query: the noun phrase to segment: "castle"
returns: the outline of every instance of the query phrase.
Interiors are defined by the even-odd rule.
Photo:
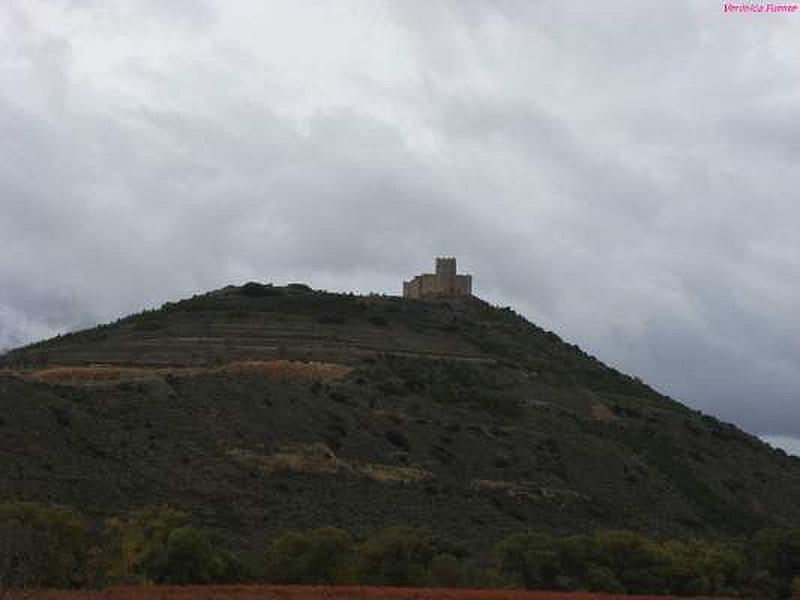
[[[446,296],[470,296],[472,292],[472,275],[457,275],[456,258],[436,258],[436,274],[423,274],[415,276],[412,280],[403,282],[403,297],[416,299]]]

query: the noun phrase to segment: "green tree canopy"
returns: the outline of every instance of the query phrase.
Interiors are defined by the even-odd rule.
[[[528,589],[538,589],[551,588],[555,586],[555,581],[561,570],[561,557],[553,537],[549,534],[534,532],[513,535],[501,542],[497,549],[500,570]]]
[[[437,545],[434,537],[428,530],[405,527],[394,527],[382,531],[365,541],[359,548],[358,565],[358,575],[361,582],[368,583],[378,583],[386,585],[409,585],[424,580],[433,557],[437,554]]]
[[[347,567],[352,564],[354,543],[349,533],[340,529],[330,527],[316,529],[305,533],[291,532],[283,535],[274,541],[267,554],[267,574],[272,580],[290,583],[335,583],[347,579]]]
[[[80,586],[86,582],[89,545],[86,522],[83,516],[70,507],[24,502],[0,503],[0,587],[49,587],[68,588]]]
[[[173,532],[187,525],[189,518],[186,513],[167,507],[148,507],[134,511],[125,516],[111,518],[106,521],[104,535],[104,552],[107,576],[112,581],[117,582],[134,583],[154,580],[150,571],[156,563],[156,557],[164,555],[167,542]]]

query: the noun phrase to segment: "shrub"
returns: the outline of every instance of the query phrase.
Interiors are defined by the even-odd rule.
[[[405,451],[409,452],[411,448],[411,444],[405,434],[400,431],[396,430],[387,430],[385,433],[387,439],[392,445]]]
[[[132,583],[156,580],[158,573],[153,570],[158,563],[157,557],[162,557],[168,540],[172,532],[188,524],[188,514],[166,507],[148,507],[130,513],[126,516],[110,518],[106,521],[104,533],[104,545],[106,561],[106,572],[109,579],[115,582]]]
[[[586,582],[591,591],[624,594],[626,590],[617,578],[612,570],[607,567],[595,565],[590,565],[586,572]]]
[[[382,315],[373,315],[368,318],[368,320],[370,323],[377,326],[384,327],[388,325],[388,319]]]
[[[789,595],[789,591],[794,579],[800,572],[800,529],[781,530],[777,529],[767,529],[758,532],[749,545],[750,561],[756,569],[768,572],[770,576],[769,583],[784,597]]]
[[[609,567],[629,593],[659,593],[670,586],[664,576],[669,567],[666,555],[658,545],[648,538],[635,532],[622,530],[596,531],[592,539],[596,559],[601,566]]]
[[[294,292],[313,292],[312,288],[305,284],[301,283],[290,283],[287,285],[287,289]]]
[[[241,288],[241,293],[246,296],[253,297],[260,297],[277,296],[282,295],[282,291],[278,288],[273,287],[271,284],[262,284],[255,282],[247,282]]]
[[[339,314],[323,314],[315,317],[315,322],[319,324],[332,325],[340,325],[345,324],[346,320],[344,316]]]
[[[180,584],[221,582],[239,580],[246,576],[244,568],[238,560],[228,553],[217,551],[207,533],[188,524],[188,514],[166,507],[149,507],[105,521],[103,558],[106,577],[109,581],[119,583],[145,583],[150,582]]]
[[[388,528],[364,542],[358,550],[358,575],[361,583],[369,583],[401,586],[423,583],[432,560],[437,552],[432,535],[425,530],[406,527]]]
[[[462,585],[464,577],[461,563],[453,554],[443,553],[435,556],[430,563],[429,572],[429,579],[431,584],[435,586],[450,587],[455,587]]]
[[[86,582],[87,574],[86,568],[89,549],[86,521],[78,512],[68,507],[22,502],[0,504],[0,589],[7,587],[49,587],[68,588],[80,586]]]
[[[639,594],[654,594],[669,593],[690,596],[722,595],[731,596],[745,591],[762,598],[786,597],[789,583],[774,576],[772,571],[748,564],[742,543],[737,541],[681,540],[658,541],[635,532],[622,530],[600,530],[592,534],[556,538],[544,533],[516,534],[504,540],[498,547],[498,568],[514,581],[527,587],[574,590],[587,588],[600,592]]]
[[[222,557],[215,552],[207,535],[203,532],[191,526],[187,526],[171,531],[164,546],[154,546],[144,557],[143,564],[149,579],[160,583],[183,584],[199,584],[221,580],[225,567]]]
[[[279,537],[271,546],[267,554],[267,574],[270,580],[285,583],[335,583],[347,579],[347,567],[352,563],[353,541],[349,533],[343,530],[329,527],[313,530],[305,533],[291,532]]]
[[[549,534],[533,532],[513,535],[498,544],[497,553],[500,571],[508,575],[527,589],[553,589],[556,585],[556,577],[560,574],[561,567],[559,554],[556,548],[554,539]]]

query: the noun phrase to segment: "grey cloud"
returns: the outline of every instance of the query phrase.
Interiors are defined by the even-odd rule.
[[[797,41],[788,16],[758,22],[701,2],[588,4],[584,2],[403,2],[321,5],[151,2],[131,6],[72,1],[57,15],[14,1],[0,7],[0,133],[0,347],[6,347],[229,283],[251,279],[306,282],[329,289],[398,292],[401,279],[428,268],[435,254],[455,254],[483,297],[518,310],[623,370],[633,373],[693,406],[733,421],[752,431],[800,436],[800,331],[793,301],[800,295],[800,248],[797,155]]]

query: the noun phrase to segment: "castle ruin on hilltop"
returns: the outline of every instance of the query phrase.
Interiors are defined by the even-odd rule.
[[[449,296],[470,296],[472,292],[472,275],[457,275],[456,259],[452,257],[441,257],[436,259],[436,271],[433,275],[428,273],[415,276],[412,280],[403,282],[403,297],[415,299]]]

